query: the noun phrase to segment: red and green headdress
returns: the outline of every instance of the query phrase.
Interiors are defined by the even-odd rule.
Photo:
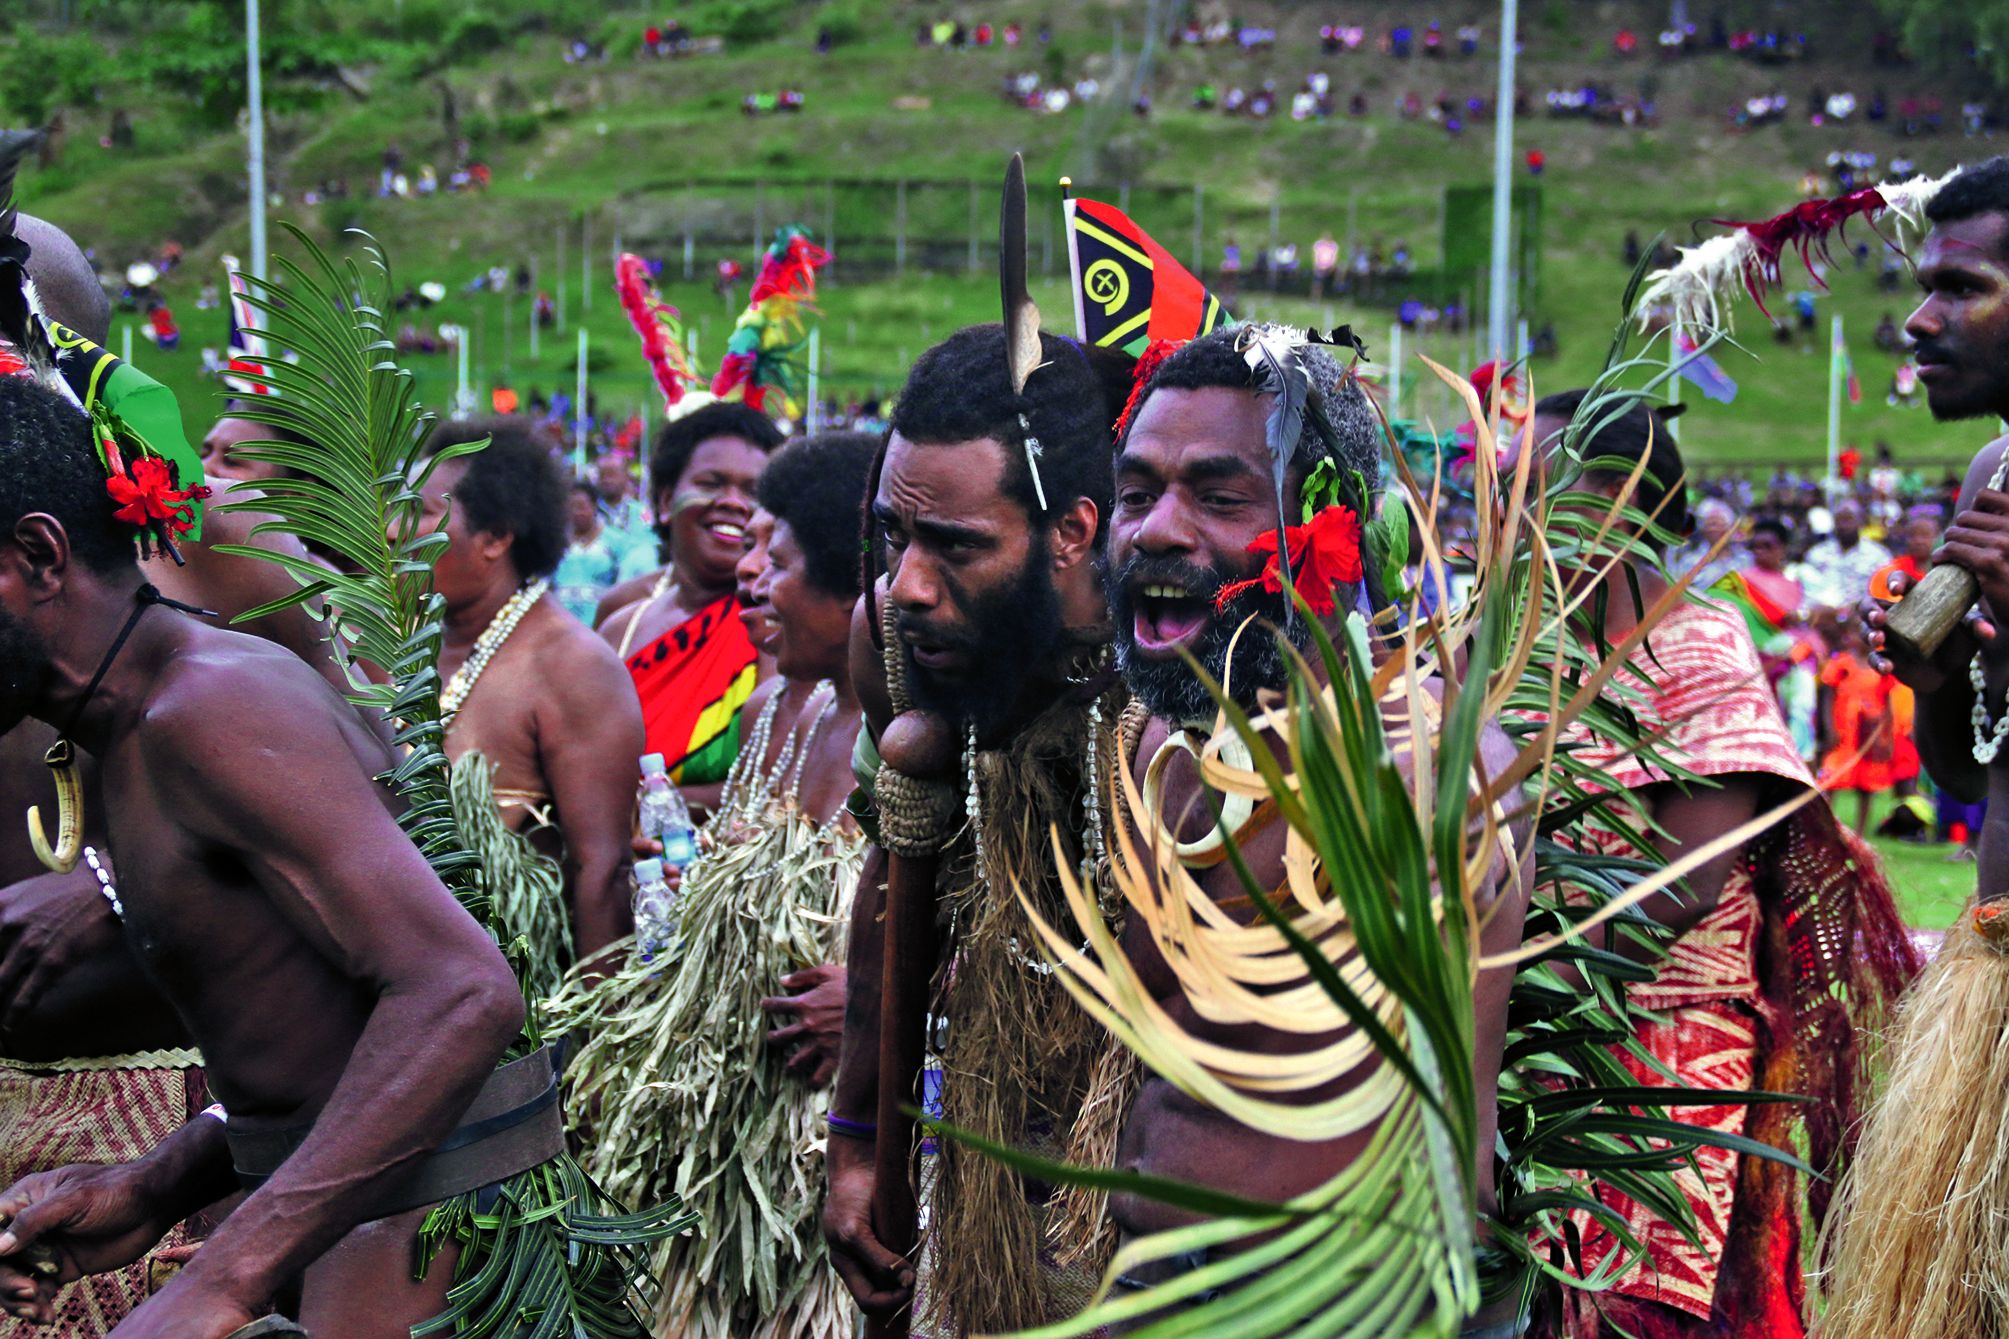
[[[815,271],[829,262],[830,253],[815,244],[806,229],[794,224],[780,229],[764,257],[745,311],[739,316],[710,390],[717,399],[742,398],[749,406],[772,415],[798,416],[797,398],[803,379],[795,357],[807,344],[810,318],[814,313]]]

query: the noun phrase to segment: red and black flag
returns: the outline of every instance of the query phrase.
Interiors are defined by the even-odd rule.
[[[1064,203],[1068,228],[1077,332],[1084,342],[1140,355],[1153,340],[1189,340],[1235,322],[1216,296],[1136,224],[1116,208],[1095,200],[1068,198]]]

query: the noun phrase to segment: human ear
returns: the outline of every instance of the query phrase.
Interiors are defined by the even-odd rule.
[[[1098,506],[1089,498],[1081,497],[1057,517],[1049,532],[1049,541],[1055,570],[1065,570],[1080,564],[1093,556],[1100,515]]]
[[[513,532],[507,531],[495,532],[483,531],[475,536],[477,551],[484,560],[491,562],[499,561],[507,554],[515,539]]]
[[[13,555],[25,588],[38,599],[51,597],[61,589],[71,556],[71,546],[66,532],[59,521],[46,513],[32,513],[19,518],[11,534]]]

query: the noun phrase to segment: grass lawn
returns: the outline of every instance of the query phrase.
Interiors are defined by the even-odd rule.
[[[1943,930],[1951,924],[1975,891],[1976,865],[1968,860],[1948,860],[1955,848],[1940,844],[1923,845],[1872,837],[1871,842],[1884,865],[1898,907],[1908,925],[1922,930]],[[1837,811],[1846,821],[1854,816],[1853,797],[1838,797]],[[1872,808],[1872,830],[1890,808],[1888,798],[1881,798]]]

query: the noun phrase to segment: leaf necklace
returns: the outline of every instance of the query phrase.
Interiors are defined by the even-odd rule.
[[[455,717],[492,659],[530,610],[550,588],[550,579],[543,578],[521,588],[505,602],[478,637],[466,661],[456,670],[440,693],[441,716],[449,721]]]

